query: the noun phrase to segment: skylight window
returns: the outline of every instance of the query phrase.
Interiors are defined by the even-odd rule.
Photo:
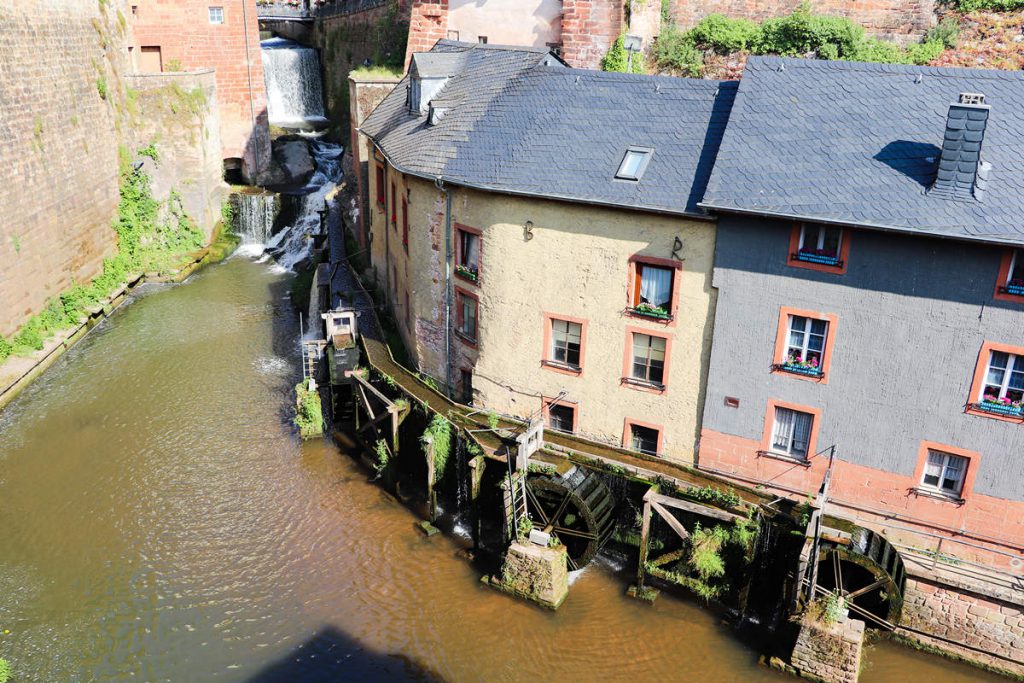
[[[629,147],[626,152],[615,176],[618,179],[632,181],[639,181],[645,170],[653,153],[653,149],[636,147]]]

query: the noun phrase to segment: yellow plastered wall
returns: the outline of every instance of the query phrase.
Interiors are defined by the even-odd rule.
[[[483,231],[480,282],[476,285],[454,277],[455,286],[479,296],[479,332],[476,346],[451,336],[453,384],[458,385],[459,369],[472,369],[476,405],[523,417],[540,412],[543,398],[566,392],[565,400],[576,404],[578,434],[620,444],[627,419],[662,427],[662,454],[673,460],[692,463],[699,434],[715,302],[711,281],[715,234],[714,222],[563,202],[517,197],[447,186],[452,195],[451,225],[462,224]],[[445,195],[431,182],[390,172],[388,181],[395,177],[399,193],[397,231],[383,211],[374,210],[374,258],[382,275],[385,239],[389,246],[387,259],[395,320],[417,367],[444,383],[446,376]],[[631,256],[671,257],[677,237],[683,264],[677,283],[679,298],[674,324],[670,326],[626,314]],[[622,383],[623,363],[629,338],[627,328],[648,329],[671,338],[668,386],[660,395],[636,389]],[[574,377],[543,367],[545,313],[586,319],[588,323],[582,374]],[[410,219],[409,252],[402,247],[401,192],[407,191]],[[404,325],[405,292],[409,292],[410,325]],[[524,237],[524,224],[532,223],[532,240]]]

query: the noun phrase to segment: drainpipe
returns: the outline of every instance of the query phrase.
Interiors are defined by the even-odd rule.
[[[452,357],[452,332],[451,315],[453,304],[452,261],[453,256],[451,234],[452,236],[451,215],[452,199],[450,191],[446,188],[442,179],[439,175],[435,180],[435,187],[445,195],[445,241],[446,245],[445,256],[445,352],[446,392],[450,399],[453,394],[452,390],[453,380]]]

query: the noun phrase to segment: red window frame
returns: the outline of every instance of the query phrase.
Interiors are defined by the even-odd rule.
[[[484,246],[482,236],[482,230],[455,222],[455,266],[465,266],[466,264],[462,262],[462,249],[464,236],[468,234],[476,236],[478,240],[477,275],[476,280],[459,272],[458,268],[454,269],[456,277],[473,284],[479,286],[482,278],[483,262],[483,250]]]
[[[803,261],[793,256],[799,252],[801,232],[804,226],[819,226],[823,224],[795,222],[792,228],[789,247],[787,254],[787,265],[796,268],[800,268],[838,275],[846,275],[849,259],[849,250],[851,239],[851,231],[843,226],[825,226],[841,229],[841,234],[838,258],[840,265],[830,265]]]
[[[375,162],[375,171],[376,201],[378,208],[382,210],[385,208],[386,196],[386,187],[385,168],[380,164]]]
[[[393,179],[391,182],[391,195],[390,218],[393,228],[397,229],[397,197],[396,184]]]
[[[674,326],[677,318],[680,289],[680,274],[682,270],[682,261],[636,254],[629,258],[629,276],[627,292],[627,314],[633,317],[660,323],[670,326]],[[669,319],[659,319],[640,313],[635,310],[640,300],[640,291],[642,279],[642,269],[644,265],[654,266],[668,269],[672,269],[672,291],[668,314]]]
[[[574,376],[580,376],[583,372],[587,342],[587,333],[588,323],[587,319],[554,313],[543,312],[543,345],[541,359],[542,367],[557,372]],[[580,342],[579,365],[575,367],[554,361],[552,357],[552,345],[553,331],[552,326],[554,321],[564,321],[581,325],[581,337]]]
[[[471,346],[475,346],[478,340],[480,317],[480,312],[479,297],[475,294],[459,287],[455,287],[456,311],[456,335],[466,343]],[[470,298],[476,303],[475,307],[476,313],[473,326],[472,335],[468,334],[463,331],[464,319],[464,312],[463,302],[465,298]]]
[[[632,326],[627,326],[623,363],[622,377],[619,385],[640,391],[645,391],[650,393],[663,394],[667,392],[669,385],[672,345],[672,336],[654,330]],[[665,343],[664,359],[662,371],[662,381],[660,385],[644,382],[632,376],[633,352],[633,334],[641,334],[663,339]]]
[[[1001,262],[993,298],[997,300],[1018,303],[1024,303],[1024,294],[1013,294],[1007,291],[1008,281],[1010,274],[1011,265],[1014,265],[1014,255],[1017,254],[1017,259],[1024,259],[1024,247],[1019,248],[1009,248],[1005,249]]]
[[[402,242],[405,252],[408,253],[409,241],[409,231],[408,208],[408,204],[407,199],[403,196],[401,203],[402,211]]]
[[[634,452],[632,446],[632,427],[637,426],[657,431],[657,435],[656,455],[652,456],[645,454],[648,457],[661,457],[664,452],[664,441],[665,431],[663,426],[632,419],[627,417],[624,421],[623,437],[622,442],[623,448]]]
[[[1019,416],[1005,415],[973,407],[979,403],[982,389],[985,385],[988,368],[992,352],[1001,352],[1018,356],[1024,356],[1024,347],[985,341],[982,346],[977,359],[969,396],[966,405],[965,412],[969,414],[1015,423],[1019,425],[1024,424]]]
[[[550,409],[554,406],[559,406],[572,409],[573,413],[573,419],[571,433],[575,435],[578,431],[579,419],[579,406],[576,402],[544,396],[541,398],[543,418],[546,426],[550,427]]]
[[[783,306],[780,310],[775,347],[774,351],[772,372],[803,380],[813,381],[822,384],[827,384],[830,371],[835,335],[838,322],[838,316],[814,311],[796,309]],[[786,359],[786,351],[789,341],[789,320],[790,316],[804,317],[824,321],[828,324],[820,369],[821,376],[805,375],[789,372],[781,368]]]

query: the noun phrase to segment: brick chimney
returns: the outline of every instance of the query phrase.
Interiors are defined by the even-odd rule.
[[[952,199],[982,199],[987,181],[990,166],[981,159],[982,146],[990,110],[983,94],[961,93],[958,102],[950,105],[936,178],[928,193]]]

